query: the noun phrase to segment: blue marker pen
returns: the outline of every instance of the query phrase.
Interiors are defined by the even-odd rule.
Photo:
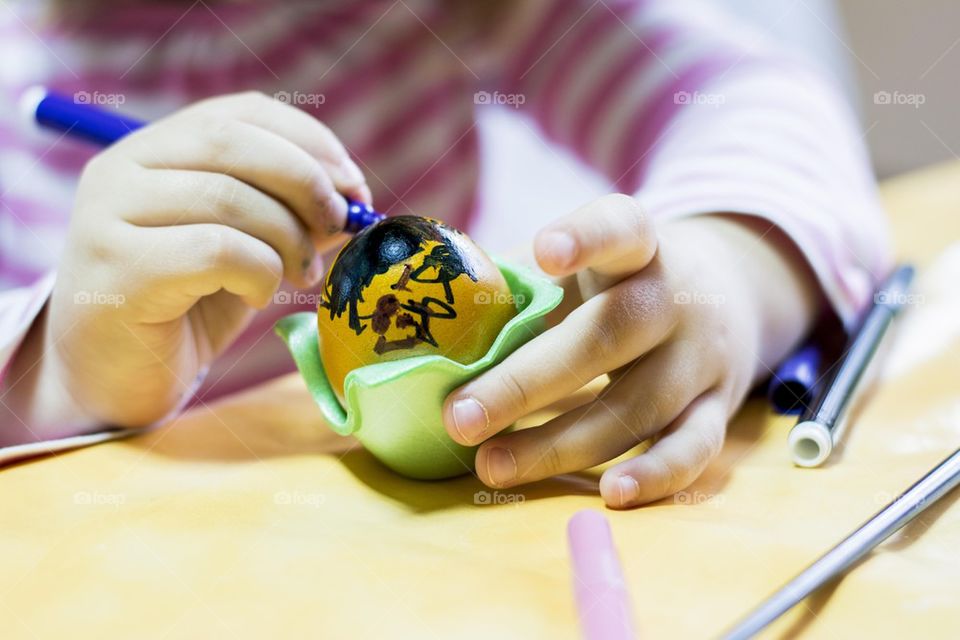
[[[22,102],[24,110],[41,126],[103,146],[108,146],[128,134],[146,125],[145,122],[88,104],[82,104],[71,98],[38,87],[28,91],[24,94]],[[384,214],[375,211],[367,205],[347,198],[347,222],[344,230],[349,233],[355,233],[384,218]]]
[[[779,366],[769,382],[767,395],[773,409],[780,414],[798,415],[804,412],[813,401],[818,393],[824,359],[820,345],[812,342],[801,347],[791,355]]]

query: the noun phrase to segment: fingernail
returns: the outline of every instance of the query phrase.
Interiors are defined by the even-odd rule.
[[[619,490],[620,506],[626,506],[636,499],[640,490],[638,482],[633,477],[626,475],[619,476],[617,485]]]
[[[493,485],[502,486],[510,482],[515,478],[517,471],[517,465],[514,456],[510,450],[497,447],[493,447],[487,452],[486,461],[486,466],[487,476]]]
[[[469,443],[479,439],[487,430],[489,423],[488,415],[482,404],[472,397],[467,397],[454,402],[452,410],[455,429],[463,442]]]
[[[572,237],[567,233],[558,231],[550,231],[545,233],[542,240],[547,257],[557,266],[562,268],[568,266],[574,262],[576,258],[577,248],[576,243]]]

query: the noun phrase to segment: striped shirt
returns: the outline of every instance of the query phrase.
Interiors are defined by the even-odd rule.
[[[242,3],[111,2],[103,15],[65,18],[44,13],[46,2],[8,1],[0,5],[0,179],[0,371],[4,371],[54,285],[79,173],[96,149],[24,126],[15,106],[25,88],[38,85],[150,120],[209,96],[254,88],[292,103],[321,119],[338,135],[366,173],[379,210],[397,214],[430,214],[469,230],[477,210],[478,140],[475,114],[488,103],[509,102],[531,117],[548,140],[569,150],[608,179],[613,190],[634,194],[657,220],[724,211],[766,218],[785,232],[806,256],[831,306],[848,323],[889,264],[884,219],[857,124],[837,89],[812,69],[710,5],[692,0],[576,0],[503,3],[510,14],[493,28],[451,30],[451,4],[432,0],[250,0]],[[263,311],[208,375],[201,394],[225,393],[291,369],[290,360],[269,330],[275,319],[298,308],[286,303]]]

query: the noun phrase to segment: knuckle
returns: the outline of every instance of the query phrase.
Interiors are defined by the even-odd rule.
[[[540,466],[542,473],[538,475],[546,477],[554,476],[565,472],[564,457],[557,442],[553,441],[548,443],[541,453],[541,459]]]
[[[207,115],[212,116],[217,113],[222,113],[224,107],[230,103],[235,98],[235,94],[227,94],[225,95],[217,95],[205,98],[192,103],[184,107],[175,113],[173,117],[180,117],[195,118]]]
[[[604,313],[587,317],[585,322],[586,328],[579,343],[586,356],[593,358],[602,358],[617,351],[621,347],[620,328],[628,319],[623,316],[629,312],[616,298],[610,297]],[[577,314],[584,308],[580,307],[571,314]]]
[[[698,460],[702,460],[704,465],[718,455],[722,449],[725,439],[725,430],[720,426],[712,426],[704,430],[699,441]]]
[[[651,240],[651,222],[641,204],[635,198],[628,198],[623,204],[623,213],[626,224],[626,229],[632,239],[641,245],[649,244]]]
[[[273,103],[274,99],[262,91],[258,90],[249,90],[241,92],[236,95],[241,101],[254,104],[252,105],[262,105],[268,103]]]
[[[97,265],[112,267],[122,263],[125,257],[120,243],[109,233],[104,233],[102,228],[98,228],[98,233],[85,233],[80,240],[80,244],[83,248],[82,253],[86,262],[92,266]]]
[[[636,201],[632,197],[622,193],[612,193],[602,196],[600,200],[606,210],[619,210],[627,206],[631,203]]]
[[[636,430],[636,435],[640,438],[645,439],[649,437],[655,427],[662,410],[662,402],[655,396],[649,395],[639,396],[627,412],[628,423],[632,428]]]
[[[229,119],[204,115],[198,118],[197,124],[201,130],[205,147],[205,154],[212,163],[231,163],[235,160],[234,156],[238,141],[243,139],[236,123]]]
[[[278,101],[259,90],[249,90],[234,95],[234,100],[236,105],[236,109],[242,114],[247,115],[255,115],[263,110],[271,107],[275,104],[282,104]]]
[[[246,208],[240,195],[238,182],[226,175],[221,178],[217,178],[217,182],[213,186],[213,200],[212,205],[214,216],[221,222],[229,226],[235,226],[246,217]]]
[[[246,105],[250,104],[249,95],[256,92],[249,92],[231,93],[212,96],[195,102],[176,112],[173,117],[200,123],[207,126],[215,125],[217,121],[228,119],[247,109]]]
[[[300,167],[294,179],[297,188],[309,193],[313,194],[322,202],[326,202],[333,193],[332,185],[329,185],[325,179],[326,176],[319,164],[312,161],[304,161]]]
[[[656,245],[653,236],[652,223],[645,210],[636,198],[620,193],[608,196],[607,205],[611,214],[609,220],[611,237],[611,241],[621,245],[625,241],[634,246],[645,248]]]
[[[508,406],[512,409],[515,414],[519,415],[526,412],[529,406],[529,396],[518,376],[512,372],[508,371],[504,371],[497,377],[502,393],[502,397],[506,397]]]
[[[595,356],[604,356],[615,351],[617,342],[615,332],[607,323],[595,320],[590,320],[590,329],[585,337],[585,344],[587,352]]]
[[[231,234],[227,233],[225,228],[210,227],[204,231],[205,237],[202,242],[205,249],[203,253],[204,259],[202,263],[206,270],[214,270],[222,268],[230,263],[234,254],[235,249]]]
[[[699,354],[707,353],[711,354],[712,366],[705,367],[704,375],[715,378],[725,377],[727,368],[724,364],[726,360],[726,354],[731,353],[731,345],[734,339],[726,326],[721,325],[705,333],[703,346],[698,350]],[[691,353],[688,357],[692,359],[697,357],[698,353]]]
[[[220,108],[227,107],[242,107],[249,105],[262,104],[264,100],[270,100],[263,92],[256,90],[246,90],[215,96],[197,103],[197,106],[202,107]]]
[[[671,495],[685,488],[689,484],[685,478],[686,474],[683,469],[678,468],[678,464],[659,455],[654,452],[648,452],[649,461],[654,471],[654,481],[651,489],[652,499],[657,499]]]

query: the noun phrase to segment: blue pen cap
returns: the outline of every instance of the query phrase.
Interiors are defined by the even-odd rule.
[[[347,213],[347,221],[344,229],[348,233],[354,234],[367,227],[385,218],[385,215],[375,211],[367,204],[349,199],[347,199],[348,208]]]

